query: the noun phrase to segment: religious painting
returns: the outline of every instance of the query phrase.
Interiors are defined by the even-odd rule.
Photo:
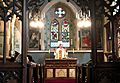
[[[39,49],[39,30],[36,30],[33,29],[29,30],[29,49]]]
[[[84,48],[90,48],[91,46],[91,40],[90,29],[82,29],[81,32],[81,47]]]

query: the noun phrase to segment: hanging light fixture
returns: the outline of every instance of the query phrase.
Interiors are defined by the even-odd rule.
[[[40,11],[37,9],[36,11],[32,11],[29,15],[30,21],[30,27],[39,28],[45,27],[44,26],[44,22],[45,14],[43,14],[41,15]]]
[[[77,26],[81,28],[84,27],[90,27],[91,25],[90,12],[90,11],[88,11],[89,13],[88,14],[84,12],[83,14],[81,10],[81,13],[78,13],[77,18]]]
[[[77,22],[77,26],[81,28],[84,27],[90,27],[91,25],[90,12],[90,10],[84,11],[83,11],[80,9],[78,13],[76,13]]]

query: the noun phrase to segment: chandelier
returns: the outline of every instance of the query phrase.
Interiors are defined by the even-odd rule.
[[[79,7],[79,9],[77,13],[76,14],[77,22],[77,26],[81,28],[85,27],[83,28],[88,27],[92,26],[91,25],[91,21],[90,8],[89,2],[91,1],[87,0],[80,0],[82,1],[78,1],[78,3],[77,3]]]
[[[44,14],[40,14],[42,13],[38,10],[34,11],[33,11],[29,13],[29,17],[30,21],[29,23],[30,27],[36,28],[40,28],[44,27],[44,23],[45,13]]]
[[[90,12],[90,10],[84,11],[81,10],[81,9],[77,12],[79,13],[76,13],[77,22],[77,26],[81,28],[86,27],[90,27],[91,25]]]

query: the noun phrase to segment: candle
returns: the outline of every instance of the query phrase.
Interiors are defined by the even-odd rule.
[[[74,52],[74,47],[73,49],[73,54]]]
[[[43,13],[43,18],[45,18],[45,13]]]
[[[76,13],[76,17],[78,20],[78,13]]]
[[[89,11],[89,18],[90,16],[90,9]]]
[[[82,17],[82,11],[80,11],[80,17]]]
[[[49,48],[49,52],[50,54],[50,50]]]

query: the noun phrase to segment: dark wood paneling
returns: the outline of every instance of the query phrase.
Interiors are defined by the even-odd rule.
[[[88,83],[120,83],[120,78],[119,80],[120,76],[120,70],[119,72],[120,68],[120,63],[116,62],[118,63],[114,62],[115,63],[108,62],[110,63],[106,62],[108,63],[101,63],[96,65],[92,65],[92,64],[87,67],[89,69],[88,73],[89,73],[88,79]]]

